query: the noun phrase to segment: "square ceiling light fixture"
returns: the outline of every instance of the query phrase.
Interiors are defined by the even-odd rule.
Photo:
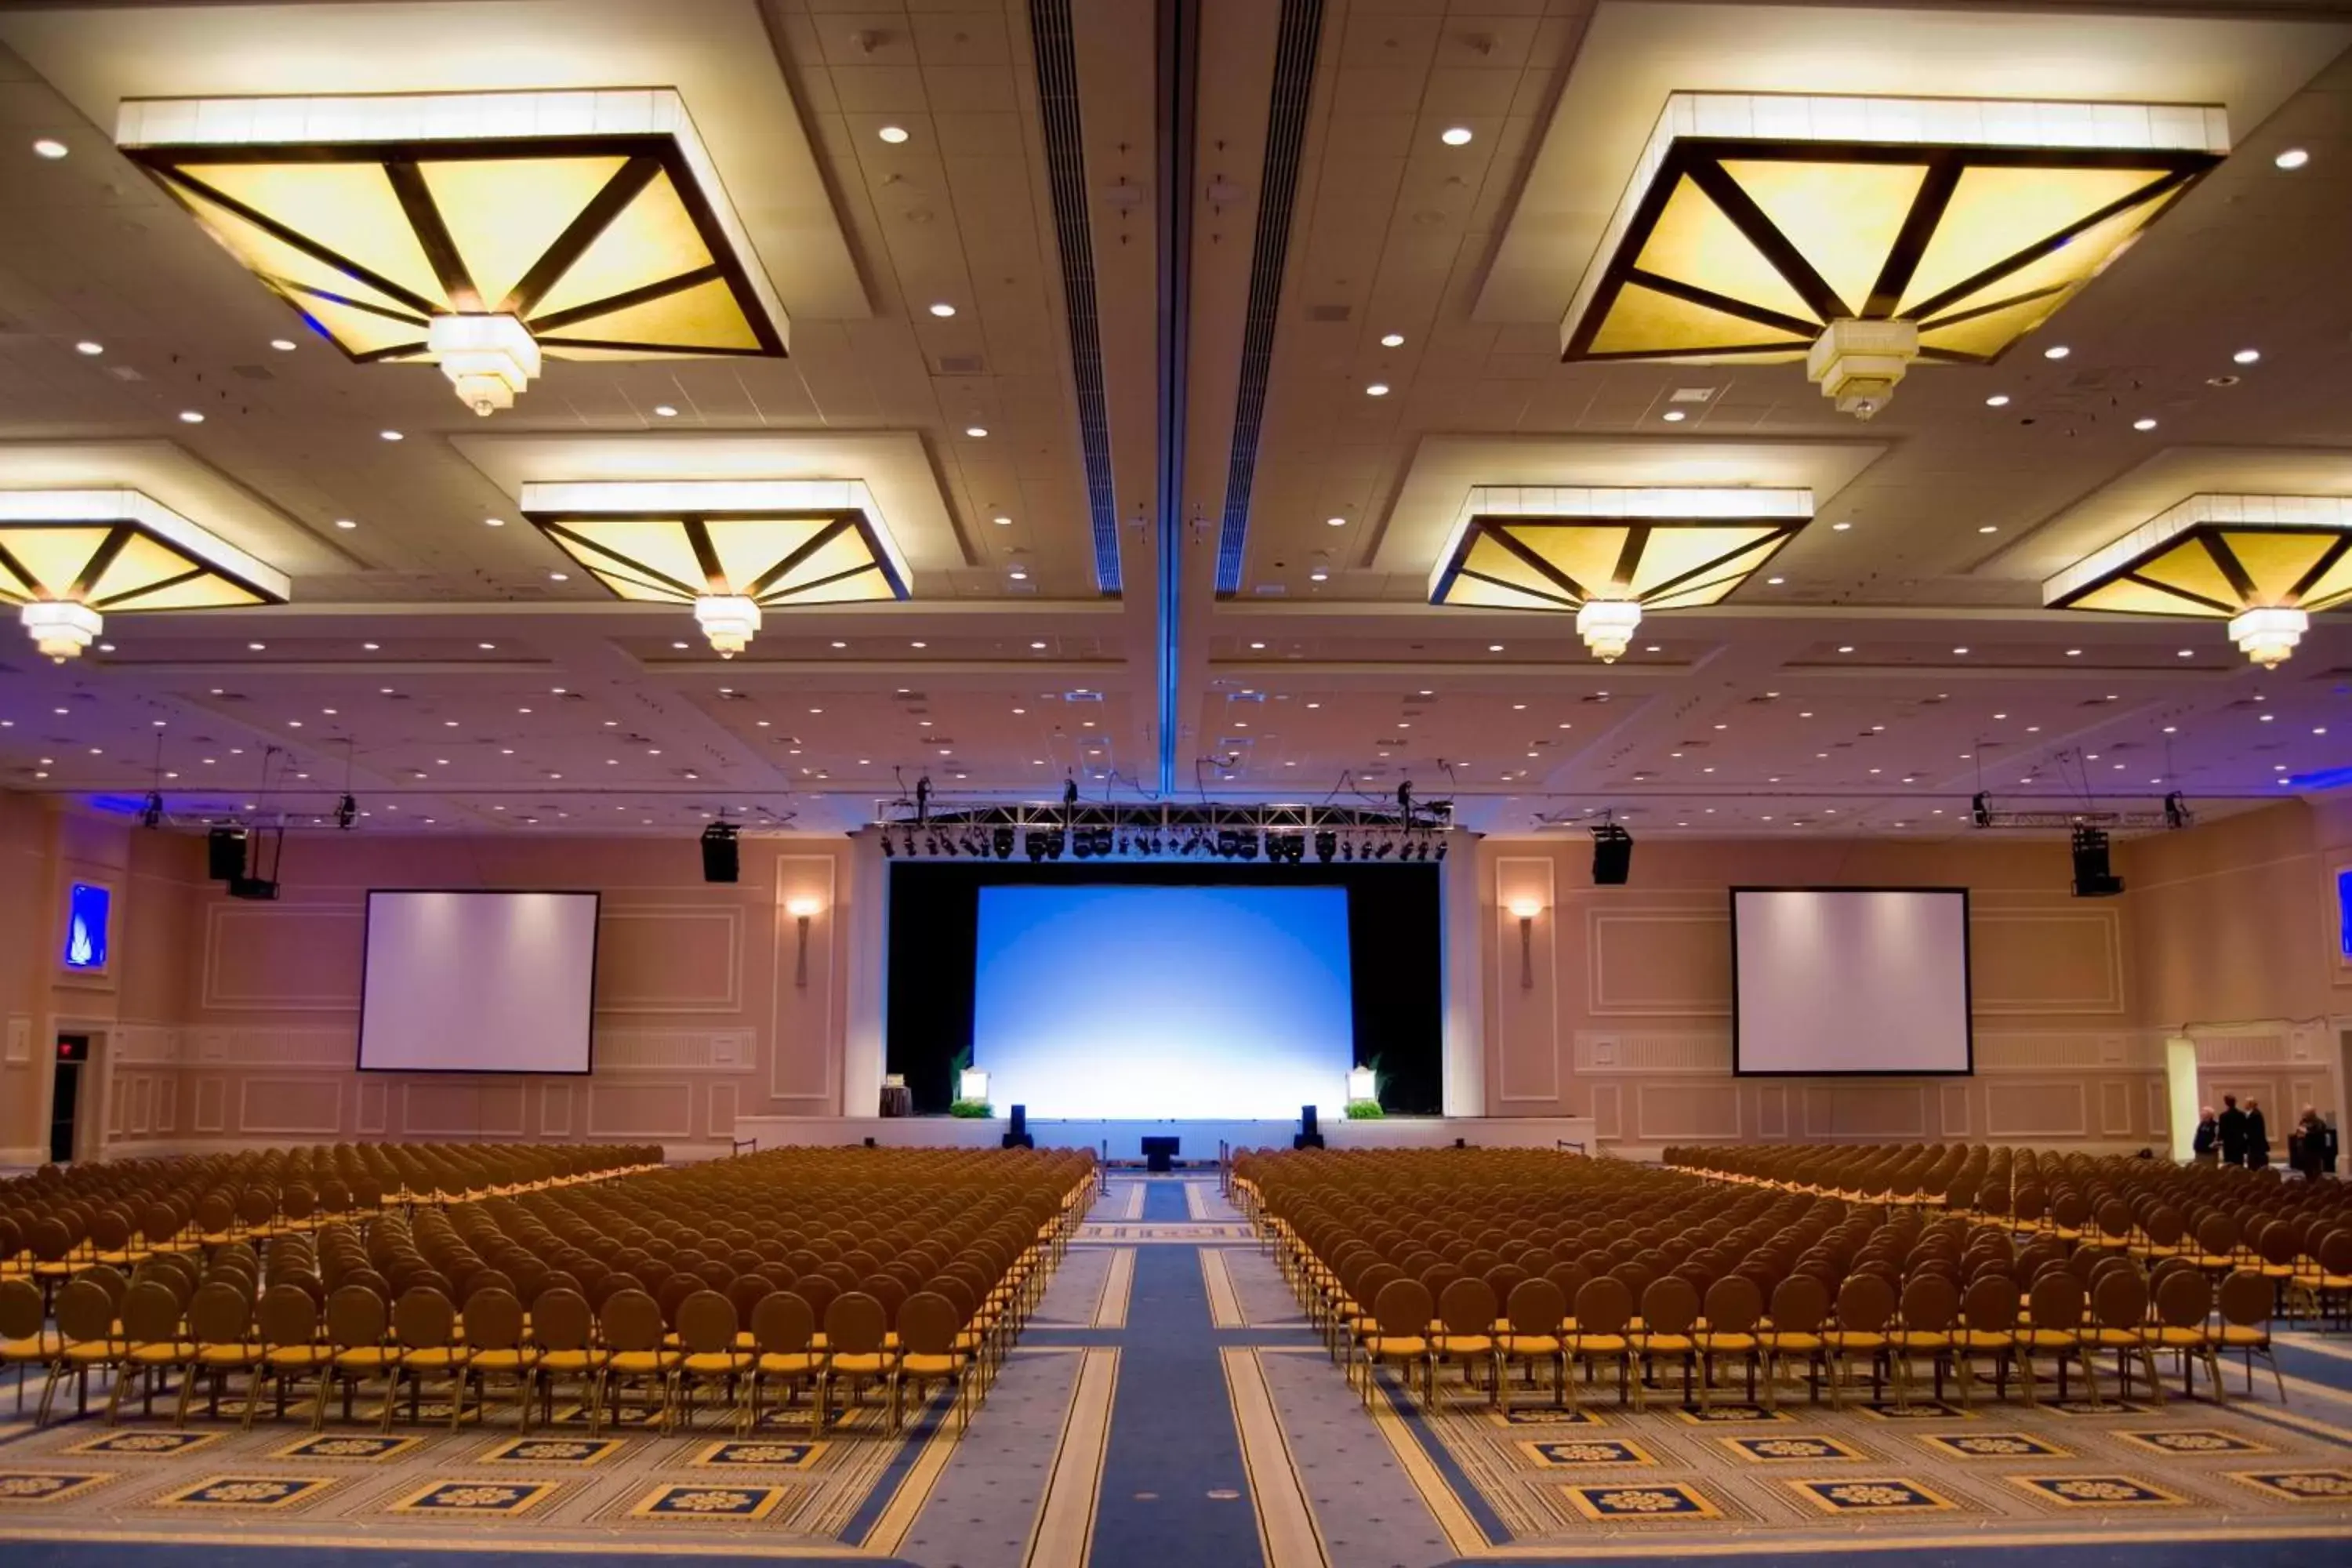
[[[60,663],[78,656],[102,634],[106,614],[197,610],[285,603],[290,592],[287,577],[140,491],[126,489],[0,491],[0,603],[19,605],[19,620],[43,654]]]
[[[2204,494],[2191,497],[2043,584],[2045,605],[2077,610],[2226,619],[2231,640],[2257,664],[2273,668],[2287,658],[2308,628],[2310,614],[2352,603],[2352,500],[2326,497]]]
[[[1472,489],[1431,578],[1430,603],[1482,609],[1522,609],[1576,613],[1579,634],[1597,658],[1612,663],[1625,651],[1645,609],[1693,608],[1717,603],[1766,562],[1813,516],[1812,492],[1800,489],[1615,489],[1554,487],[1482,487]]]
[[[764,608],[900,600],[909,597],[909,572],[865,483],[835,480],[692,480],[541,483],[522,485],[522,510],[545,536],[625,600],[689,604],[709,641],[724,658],[740,653],[761,627]]]
[[[255,275],[355,361],[436,363],[467,405],[483,416],[511,405],[547,357],[589,359],[785,355],[788,324],[677,92],[659,89],[267,99],[129,100],[121,110],[117,143]]]
[[[1881,409],[1913,361],[1988,363],[2061,307],[2228,152],[2226,114],[2210,106],[1672,93],[1563,321],[1563,360],[1805,361],[1808,374],[1842,410],[1866,419]]]

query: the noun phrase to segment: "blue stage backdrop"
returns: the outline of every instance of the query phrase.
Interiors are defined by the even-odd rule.
[[[996,886],[980,889],[972,1042],[974,1064],[991,1073],[991,1100],[1044,1118],[1296,1118],[1302,1104],[1339,1105],[1353,1058],[1348,891],[1339,886]]]

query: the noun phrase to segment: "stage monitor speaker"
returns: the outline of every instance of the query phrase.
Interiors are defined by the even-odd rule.
[[[209,879],[226,882],[244,876],[247,858],[247,836],[244,828],[213,827],[207,835],[207,860]]]
[[[1142,1136],[1139,1141],[1140,1151],[1146,1157],[1148,1171],[1154,1173],[1169,1173],[1172,1171],[1172,1161],[1181,1151],[1181,1139],[1176,1136]]]
[[[740,858],[736,826],[727,823],[712,823],[702,831],[700,844],[704,879],[707,883],[737,883],[740,876]]]
[[[1310,1104],[1302,1107],[1301,1131],[1294,1137],[1293,1146],[1295,1151],[1311,1148],[1319,1149],[1325,1147],[1325,1141],[1318,1130],[1317,1107]]]
[[[1016,1104],[1011,1108],[1010,1130],[1002,1137],[1001,1145],[1004,1149],[1020,1148],[1032,1149],[1035,1147],[1034,1136],[1027,1132],[1025,1122],[1025,1105]]]

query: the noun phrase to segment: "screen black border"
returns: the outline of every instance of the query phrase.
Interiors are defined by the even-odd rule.
[[[512,1078],[562,1077],[583,1078],[593,1075],[597,973],[601,952],[601,889],[547,888],[514,889],[371,887],[364,891],[362,906],[362,972],[354,1071],[392,1076],[470,1076]],[[440,894],[501,897],[525,895],[550,895],[592,899],[595,914],[592,926],[590,1007],[584,1068],[578,1069],[539,1069],[368,1067],[365,1063],[369,954],[369,936],[372,926],[373,899],[378,894]]]
[[[1738,1078],[1772,1079],[1868,1079],[1962,1078],[1974,1077],[1974,1005],[1972,952],[1972,908],[1969,888],[1962,886],[1905,885],[1731,885],[1726,892],[1730,929],[1731,1002],[1733,1026],[1733,1077]],[[1795,1071],[1747,1068],[1743,1064],[1740,1003],[1738,898],[1742,892],[1887,893],[1925,893],[1958,895],[1962,902],[1964,1022],[1969,1064],[1961,1069],[1852,1069],[1842,1071]]]

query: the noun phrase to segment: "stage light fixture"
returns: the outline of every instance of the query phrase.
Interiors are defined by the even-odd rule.
[[[340,799],[335,809],[334,817],[339,829],[348,831],[355,826],[358,815],[358,809],[354,796],[346,792]]]
[[[879,836],[882,854],[886,860],[893,858],[894,852],[889,834],[886,831]]]
[[[1089,859],[1093,857],[1093,840],[1090,833],[1081,832],[1075,835],[1072,848],[1075,858],[1082,861]]]
[[[1338,848],[1338,838],[1336,834],[1327,830],[1318,832],[1315,836],[1315,852],[1318,861],[1327,864],[1332,862]]]
[[[1628,882],[1633,841],[1630,832],[1611,820],[1591,828],[1594,846],[1591,877],[1595,886],[1622,886]]]
[[[2108,835],[2102,829],[2077,826],[2072,832],[2073,895],[2079,898],[2109,897],[2124,892],[2125,883],[2110,868]]]
[[[995,858],[1000,861],[1009,859],[1015,847],[1015,833],[1011,827],[1000,826],[993,830],[992,836],[992,846]]]
[[[1045,859],[1047,850],[1046,840],[1047,835],[1042,831],[1033,829],[1025,835],[1024,847],[1027,858],[1033,864],[1041,862]]]

